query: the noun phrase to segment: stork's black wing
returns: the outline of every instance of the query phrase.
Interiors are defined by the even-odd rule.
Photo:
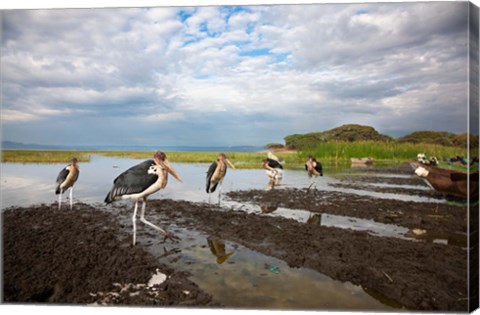
[[[67,168],[69,166],[67,166],[63,168],[58,175],[56,181],[56,188],[55,192],[56,194],[60,194],[60,186],[65,180],[70,172]]]
[[[121,174],[114,180],[114,184],[111,190],[105,198],[105,202],[108,203],[112,202],[116,196],[122,196],[122,195],[139,193],[143,191],[156,182],[158,175],[154,174],[148,174],[148,168],[156,163],[152,160],[148,160],[130,168]]]
[[[211,181],[211,179],[218,165],[216,161],[214,161],[210,166],[207,172],[206,181],[206,191],[207,193],[214,192],[216,188],[217,185],[216,184],[212,187],[210,187]]]
[[[321,175],[319,176],[323,176],[323,168],[320,162],[319,162],[314,159],[314,162],[316,163],[315,170]]]
[[[278,161],[268,158],[267,157],[267,162],[270,167],[274,168],[278,168],[283,169],[283,167]]]

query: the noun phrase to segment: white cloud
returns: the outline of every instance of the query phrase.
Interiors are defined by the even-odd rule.
[[[389,114],[397,121],[419,122],[431,113],[437,115],[453,103],[458,103],[465,99],[467,67],[466,8],[465,3],[362,3],[358,4],[287,5],[279,6],[167,8],[3,11],[2,64],[2,121],[48,121],[49,117],[75,115],[79,125],[84,117],[99,116],[116,121],[143,120],[143,126],[170,121],[185,122],[200,117],[211,115],[230,115],[244,124],[253,115],[273,120],[264,126],[275,126],[274,118],[291,129],[325,130],[346,119],[359,123],[366,122],[393,130]],[[461,129],[461,116],[467,112],[463,107],[450,116],[456,117],[451,129]],[[15,128],[10,127],[5,130],[7,136],[15,138]],[[408,127],[417,130],[425,126],[419,123]],[[421,117],[417,120],[410,119],[414,113]],[[398,130],[407,124],[399,124]]]
[[[184,114],[179,112],[174,112],[176,113],[161,113],[151,114],[144,116],[136,116],[135,118],[142,121],[149,122],[172,122],[186,119]]]
[[[38,119],[38,116],[37,116],[32,113],[27,113],[19,110],[5,109],[1,109],[0,114],[1,112],[1,117],[2,121],[7,122],[27,122],[33,120]]]

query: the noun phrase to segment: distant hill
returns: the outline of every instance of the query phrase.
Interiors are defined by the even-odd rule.
[[[46,145],[30,144],[26,144],[18,142],[8,141],[2,141],[1,143],[1,147],[2,149],[23,150],[42,150],[40,149],[47,150],[65,150],[69,148],[67,146],[53,145]]]
[[[304,134],[296,134],[287,136],[284,138],[286,146],[292,148],[300,149],[300,150],[314,147],[318,142],[339,141],[351,142],[358,141],[389,141],[393,140],[391,137],[381,134],[372,127],[368,126],[353,124],[347,124],[333,129],[321,132],[315,132]]]
[[[393,141],[413,143],[417,143],[436,144],[445,146],[466,147],[469,135],[467,133],[457,134],[447,132],[429,131],[416,131],[402,137],[395,139],[389,136],[381,134],[372,127],[368,126],[353,124],[348,124],[322,132],[315,132],[303,134],[297,134],[289,135],[284,138],[285,142],[285,147],[302,150],[313,148],[319,143],[333,141],[351,142],[358,141],[378,141],[382,142]],[[475,135],[471,135],[470,140],[470,148],[478,148],[479,142],[479,137]]]

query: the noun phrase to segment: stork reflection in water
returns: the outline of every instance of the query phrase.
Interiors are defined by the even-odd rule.
[[[226,260],[232,256],[235,251],[236,250],[230,251],[232,252],[227,253],[225,247],[225,242],[222,240],[215,237],[210,237],[206,239],[211,252],[217,258],[216,260],[217,264],[221,264],[225,262]]]

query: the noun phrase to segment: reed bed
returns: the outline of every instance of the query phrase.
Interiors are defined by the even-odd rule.
[[[430,144],[421,144],[390,142],[359,141],[357,142],[325,142],[318,145],[310,151],[304,151],[299,154],[305,159],[309,153],[313,155],[319,160],[332,161],[348,161],[352,158],[370,157],[378,161],[384,161],[401,162],[416,159],[417,153],[424,153],[429,157],[434,156],[441,160],[458,155],[467,156],[467,148],[452,147]],[[471,154],[473,155],[478,154],[478,149]]]
[[[303,168],[308,154],[312,154],[325,165],[349,165],[351,158],[369,157],[374,159],[376,164],[392,164],[415,160],[418,153],[425,153],[428,157],[435,156],[440,160],[459,155],[467,157],[467,148],[449,147],[438,145],[389,142],[359,141],[357,142],[329,142],[321,143],[311,150],[298,152],[274,152],[284,163],[284,168],[296,169]],[[91,154],[112,157],[142,159],[152,158],[154,152],[142,151],[52,151],[30,150],[2,150],[1,162],[30,163],[67,163],[75,156],[80,162],[89,162]],[[268,155],[264,152],[224,152],[237,168],[261,168],[261,162]],[[212,163],[220,152],[166,152],[169,160],[174,163]],[[472,151],[471,156],[478,156],[478,148]]]
[[[73,157],[77,158],[79,162],[90,162],[90,155],[93,152],[83,151],[69,151],[45,150],[1,150],[1,162],[16,163],[68,163]]]

